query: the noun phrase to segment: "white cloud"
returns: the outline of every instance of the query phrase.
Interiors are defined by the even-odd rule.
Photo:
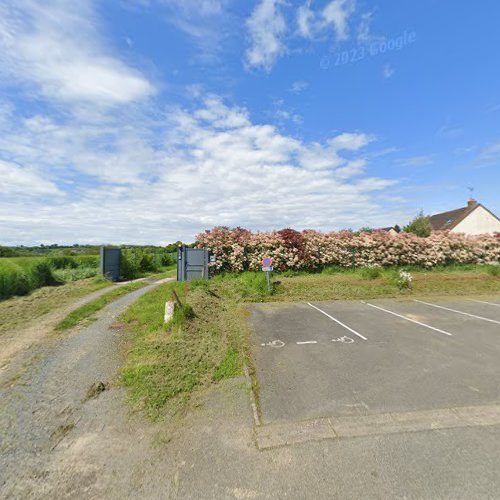
[[[311,8],[311,0],[308,1],[297,9],[297,21],[298,31],[301,36],[305,38],[311,38],[313,34],[313,25],[315,18],[315,14]]]
[[[372,33],[371,29],[371,25],[373,20],[373,12],[366,12],[361,15],[361,18],[359,24],[357,28],[357,40],[359,44],[367,44],[375,42],[381,42],[385,40],[386,37]]]
[[[404,167],[422,167],[432,165],[434,162],[431,156],[424,155],[420,156],[416,156],[408,158],[398,160],[397,163]]]
[[[447,119],[444,125],[439,128],[436,132],[436,136],[450,139],[455,138],[463,134],[464,128],[451,123],[449,119]]]
[[[354,13],[356,5],[355,0],[333,0],[326,5],[322,12],[322,18],[325,26],[333,25],[338,40],[346,40],[349,34],[348,23],[350,16]]]
[[[258,4],[247,21],[249,36],[250,46],[246,53],[246,62],[249,67],[255,67],[270,71],[278,58],[286,53],[285,35],[287,31],[287,22],[283,11],[293,5],[283,0],[261,0]],[[350,35],[350,24],[352,16],[356,9],[356,0],[332,0],[328,2],[320,9],[313,9],[311,0],[307,0],[294,11],[296,28],[286,41],[290,41],[298,36],[315,42],[327,40],[329,34],[333,31],[337,41],[346,41]],[[363,14],[360,29],[358,36],[369,36],[369,26],[371,14]]]
[[[383,66],[383,75],[385,79],[389,79],[393,76],[395,72],[394,68],[391,65],[387,64]]]
[[[252,13],[246,23],[250,45],[246,52],[246,61],[248,66],[263,69],[269,72],[276,60],[286,52],[286,47],[283,40],[283,37],[286,31],[286,23],[285,18],[280,9],[283,0],[261,0]]]
[[[43,178],[33,169],[25,168],[20,166],[0,159],[0,192],[4,197],[11,196],[36,197],[39,196],[61,196],[63,193],[59,190],[55,184]]]
[[[218,96],[207,96],[192,111],[177,109],[157,110],[153,121],[147,113],[116,118],[107,115],[99,120],[59,121],[38,115],[25,119],[15,117],[0,123],[0,149],[9,160],[9,179],[15,164],[16,174],[25,173],[23,186],[36,186],[29,199],[14,208],[5,196],[0,197],[0,243],[11,244],[41,241],[74,242],[166,242],[181,239],[192,240],[198,232],[216,225],[239,225],[255,229],[268,229],[284,227],[330,229],[384,224],[387,211],[377,200],[395,181],[366,175],[368,154],[364,150],[374,138],[364,133],[340,133],[324,142],[311,143],[280,133],[276,127],[252,122],[246,109],[227,105]],[[11,193],[25,188],[11,184]],[[57,194],[61,189],[66,196],[45,196]],[[107,220],[106,226],[97,222]]]
[[[195,58],[208,63],[218,62],[219,52],[223,49],[224,43],[234,30],[233,15],[229,12],[228,7],[230,0],[152,0],[152,2],[166,8],[165,21],[172,25],[192,38],[196,47]]]
[[[356,0],[333,0],[329,2],[321,9],[312,10],[312,2],[309,0],[297,9],[297,31],[299,35],[307,39],[312,40],[321,39],[333,27],[337,41],[344,41],[348,39],[350,34],[349,25],[350,20],[356,9]],[[358,38],[361,37],[369,36],[370,14],[363,14],[360,26],[358,32]]]
[[[373,136],[362,133],[342,133],[329,141],[329,143],[334,149],[338,151],[343,150],[348,150],[355,151],[360,149],[366,146],[375,139]]]
[[[483,149],[480,154],[481,158],[486,159],[498,159],[500,156],[500,141],[498,141],[492,144],[491,144]]]
[[[105,49],[99,33],[99,23],[90,0],[76,0],[71,3],[71,10],[65,0],[51,0],[41,3],[34,0],[19,0],[14,3],[0,5],[0,75],[4,78],[14,79],[29,86],[33,86],[46,97],[67,102],[89,102],[103,105],[114,104],[123,104],[142,99],[154,93],[154,87],[139,71],[134,69]]]
[[[290,89],[290,92],[297,95],[300,94],[309,87],[309,83],[305,81],[294,81]]]
[[[372,13],[369,12],[362,14],[360,23],[358,27],[357,39],[359,43],[368,43],[372,38],[371,31]]]

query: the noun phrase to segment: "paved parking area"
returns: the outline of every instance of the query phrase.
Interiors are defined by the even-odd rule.
[[[500,422],[500,296],[477,299],[448,299],[344,301],[255,305],[252,310],[252,321],[255,332],[253,348],[260,388],[260,400],[263,425],[275,424],[275,429],[290,428],[290,434],[305,432],[308,436],[338,434],[330,418],[344,418],[344,423],[354,421],[370,429],[382,425],[385,418],[420,422],[417,426],[435,428],[454,415],[446,427],[464,424],[453,419],[464,407],[483,416],[476,418],[476,425],[489,425]],[[336,420],[337,428],[341,428],[342,421]]]

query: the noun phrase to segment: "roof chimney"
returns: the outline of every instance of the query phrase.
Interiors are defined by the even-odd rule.
[[[474,198],[470,198],[468,201],[468,207],[470,208],[476,206],[478,203]]]

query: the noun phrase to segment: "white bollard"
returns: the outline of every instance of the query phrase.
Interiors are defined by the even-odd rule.
[[[167,301],[165,304],[164,323],[166,323],[172,319],[174,312],[175,307],[175,303],[172,301]]]

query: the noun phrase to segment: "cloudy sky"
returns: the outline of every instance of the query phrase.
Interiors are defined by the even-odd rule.
[[[404,224],[420,209],[430,214],[466,205],[468,185],[475,187],[474,196],[495,212],[500,212],[500,68],[498,61],[500,4],[495,0],[478,2],[355,0],[0,0],[0,244],[70,243],[165,243],[177,240],[192,241],[197,233],[218,224],[256,229],[293,228],[335,229]]]

